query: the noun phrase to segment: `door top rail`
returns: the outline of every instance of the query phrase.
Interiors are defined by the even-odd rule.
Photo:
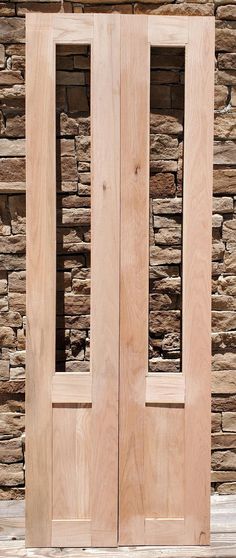
[[[50,14],[52,37],[53,42],[57,44],[91,44],[94,33],[94,14],[69,14],[59,13],[57,14]],[[29,13],[31,14],[26,14],[26,29],[29,34],[30,29],[38,29],[39,27],[42,32],[48,33],[49,27],[48,20],[49,14]]]
[[[215,23],[215,16],[207,16],[203,18],[201,16],[147,15],[142,17],[148,19],[148,41],[151,46],[185,46],[189,41],[189,25],[192,20],[201,20],[202,25],[212,23],[213,27]],[[93,41],[94,25],[94,16],[101,19],[105,14],[90,14],[58,13],[56,14],[50,14],[53,41],[57,44],[89,44]],[[48,18],[49,14],[32,13],[26,14],[26,20],[27,28],[32,27],[36,28],[40,25],[41,30],[44,30],[44,21],[45,23],[45,32],[48,32]],[[116,19],[119,18],[124,19],[133,17],[133,14],[127,14],[123,15],[117,14],[112,14],[112,18]]]

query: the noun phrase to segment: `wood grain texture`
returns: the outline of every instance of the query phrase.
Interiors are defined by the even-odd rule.
[[[56,224],[55,129],[55,48],[52,35],[52,18],[49,13],[46,18],[40,14],[28,14],[27,18],[26,55],[27,60],[26,73],[26,147],[27,159],[26,170],[27,192],[26,196],[27,208],[27,344],[26,367],[26,546],[51,546],[52,484],[52,424],[51,383],[55,365],[55,330],[56,254]]]
[[[151,406],[146,408],[145,413],[145,442],[144,461],[145,465],[144,469],[145,473],[145,518],[161,518],[166,520],[172,518],[183,518],[184,514],[184,408],[171,406]],[[153,537],[149,540],[145,522],[145,536],[147,544],[152,544]],[[165,544],[173,544],[167,539],[168,530],[166,530],[166,540]],[[155,544],[164,544],[160,539],[159,543],[157,536]],[[178,522],[175,526],[175,533],[177,528]]]
[[[52,545],[58,547],[91,546],[91,521],[87,520],[52,520]]]
[[[235,558],[236,554],[236,495],[211,495],[211,547],[203,546],[198,548],[191,546],[154,546],[108,549],[87,549],[87,550],[75,548],[63,549],[31,549],[29,554],[34,558],[44,557],[47,558],[54,558],[58,556],[61,558],[85,558],[93,558],[97,556],[101,558],[138,558],[197,558]],[[24,501],[0,501],[0,515],[1,519],[0,538],[0,554],[2,558],[28,558],[29,552],[25,548],[25,542],[23,539],[23,529],[19,530],[19,526],[16,526],[16,518],[24,525]],[[14,536],[20,540],[13,540]],[[229,532],[229,523],[232,529]]]
[[[92,399],[92,378],[91,374],[81,373],[55,373],[52,379],[52,403],[91,403]]]
[[[214,44],[214,18],[203,18],[103,15],[31,14],[27,16],[27,261],[27,336],[26,511],[26,545],[31,546],[71,545],[96,546],[117,546],[119,518],[119,545],[168,544],[205,544],[209,542],[210,436],[210,287]],[[91,43],[92,132],[91,367],[90,374],[55,374],[56,212],[55,143],[55,40],[61,43]],[[150,44],[186,45],[183,256],[183,374],[148,374],[149,152],[149,118]]]
[[[186,48],[185,83],[184,169],[183,222],[183,294],[182,365],[186,388],[185,407],[185,544],[209,544],[210,530],[210,450],[211,408],[210,404],[211,392],[211,232],[212,198],[213,151],[213,110],[214,88],[214,18],[189,17],[189,42]]]
[[[0,541],[8,538],[9,539],[20,539],[24,538],[25,534],[25,520],[23,515],[20,517],[5,517],[1,518],[0,525]]]
[[[173,519],[161,519],[145,518],[145,540],[146,544],[151,545],[175,545],[182,544],[183,538],[184,540],[185,523],[183,518]]]
[[[188,41],[188,22],[189,18],[186,16],[157,16],[148,16],[148,40],[152,46],[184,46]]]
[[[77,501],[79,496],[77,489],[77,468],[76,431],[77,405],[56,405],[53,409],[53,513],[52,518],[55,520],[61,520],[78,519]]]
[[[185,399],[185,389],[184,378],[181,373],[174,373],[176,374],[166,373],[163,374],[159,373],[155,373],[151,374],[149,373],[146,377],[146,403],[163,403],[183,404]]]
[[[53,409],[53,519],[63,520],[76,519],[89,519],[91,515],[90,504],[91,460],[91,407],[72,405],[55,405]],[[67,537],[62,545],[66,546]]]
[[[78,502],[77,506],[78,519],[87,519],[91,518],[91,477],[92,473],[91,468],[91,456],[92,452],[91,439],[91,408],[89,406],[82,408],[78,408],[76,424],[76,442],[77,466],[76,470],[77,476],[77,484]]]
[[[85,554],[87,558],[93,558],[97,557],[102,558],[166,558],[235,558],[236,550],[235,533],[231,534],[220,533],[220,536],[212,536],[212,542],[211,547],[200,547],[196,555],[196,548],[192,546],[154,546],[138,547],[110,549],[86,549],[86,555],[84,548],[70,548],[50,549],[50,548],[38,550],[39,549],[32,549],[30,554],[31,558],[84,558]],[[0,541],[1,558],[28,558],[24,541]]]
[[[136,18],[121,15],[121,244],[120,275],[120,370],[119,427],[119,539],[120,545],[144,544],[144,422],[145,400],[145,376],[148,369],[148,276],[149,242],[148,238],[149,222],[149,111],[150,53],[147,34],[147,17],[141,15]]]
[[[53,15],[53,38],[56,43],[61,44],[90,44],[93,38],[93,30],[94,18],[93,14],[82,14],[58,13]],[[47,19],[47,13],[43,16]]]
[[[92,546],[117,546],[118,460],[118,387],[119,365],[119,261],[120,201],[120,17],[116,15],[94,15],[94,39],[92,47],[91,91],[92,111],[92,210],[91,222],[92,226],[91,239],[91,354],[92,390],[92,475],[91,481],[92,539]]]

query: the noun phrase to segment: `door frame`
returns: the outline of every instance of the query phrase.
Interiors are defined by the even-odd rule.
[[[30,547],[51,546],[114,546],[118,544],[117,534],[118,470],[123,470],[125,452],[132,438],[137,442],[138,468],[132,472],[138,478],[139,496],[136,501],[137,512],[132,519],[125,502],[120,502],[121,521],[129,526],[121,534],[120,544],[174,544],[209,544],[210,466],[210,418],[211,312],[210,302],[211,268],[211,215],[213,152],[212,144],[213,130],[214,17],[162,16],[141,16],[110,14],[26,14],[26,98],[27,246],[27,361],[26,384],[26,545]],[[137,89],[131,86],[133,102],[121,74],[125,71],[125,54],[120,41],[120,33],[129,34],[136,20],[141,38],[144,26],[148,38],[143,48],[139,45],[142,61],[146,60],[151,46],[185,47],[184,197],[183,206],[183,279],[182,374],[148,374],[148,207],[149,203],[148,182],[149,143],[147,139],[144,152],[131,124],[138,102]],[[56,197],[55,54],[56,44],[91,44],[92,118],[92,208],[91,367],[90,374],[79,375],[55,373]],[[165,404],[181,404],[185,406],[185,515],[176,532],[176,522],[161,523],[144,517],[143,498],[144,407],[146,403]],[[91,521],[63,525],[52,519],[52,440],[53,436],[52,403],[92,403],[92,488]],[[144,73],[141,107],[143,128],[149,138],[149,64]],[[139,238],[126,211],[127,200],[136,193],[140,180],[144,183],[143,203],[136,206],[133,216],[139,223]],[[133,153],[137,159],[135,169],[129,168],[130,151],[121,148],[126,134],[136,141]],[[133,266],[126,259],[127,233],[134,251]],[[141,311],[143,319],[130,323],[131,302],[135,304],[135,311]],[[128,375],[137,398],[133,406],[130,393],[125,390]],[[126,494],[130,475],[120,477],[121,493]],[[95,482],[98,473],[106,476],[106,484]],[[129,41],[129,53],[134,53],[135,38]],[[129,281],[132,281],[132,301],[127,295]],[[131,344],[127,345],[127,326],[131,328]],[[120,116],[120,102],[126,112],[126,120]],[[119,392],[126,392],[118,410]],[[143,266],[140,274],[139,249],[143,256]],[[118,468],[118,435],[120,451],[120,460]],[[139,358],[139,367],[135,365],[134,355]],[[139,421],[132,420],[138,411]],[[128,178],[130,190],[124,188]],[[131,180],[133,171],[137,182]],[[106,336],[102,327],[106,322]],[[119,411],[121,417],[118,434]]]

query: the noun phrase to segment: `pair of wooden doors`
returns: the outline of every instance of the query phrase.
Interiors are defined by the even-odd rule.
[[[115,15],[31,14],[26,17],[27,41],[27,392],[26,459],[26,546],[87,546],[207,544],[209,540],[210,462],[210,301],[213,89],[214,49],[214,18],[192,17],[124,16]],[[92,223],[91,352],[90,374],[56,373],[55,368],[55,304],[56,278],[55,47],[57,43],[91,43],[92,119]],[[161,373],[151,374],[148,370],[149,158],[149,115],[150,45],[184,46],[186,50],[183,239],[182,372],[177,374]]]

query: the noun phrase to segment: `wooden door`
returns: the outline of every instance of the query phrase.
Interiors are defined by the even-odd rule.
[[[26,545],[31,546],[117,546],[118,452],[119,283],[120,145],[120,88],[119,19],[112,16],[32,14],[27,16],[27,347],[26,498]],[[55,122],[56,114],[55,99],[55,43],[73,43],[92,44],[92,174],[91,309],[91,347],[90,374],[62,373],[55,370],[56,229]]]
[[[214,18],[139,16],[135,18],[122,16],[121,21],[121,226],[120,315],[119,481],[119,544],[124,545],[209,544],[210,492],[210,408],[211,326],[210,303],[211,277],[211,231],[213,104],[214,40]],[[150,45],[185,46],[184,185],[183,192],[182,367],[182,373],[149,373],[148,368],[148,320],[149,242],[149,75]]]
[[[103,546],[161,544],[205,544],[209,542],[210,437],[210,301],[212,158],[214,19],[193,17],[131,16],[84,14],[28,14],[26,20],[27,40],[27,317],[26,478],[26,546]],[[91,354],[90,373],[58,373],[55,368],[56,228],[55,99],[55,46],[64,43],[91,44],[92,133]],[[184,46],[186,51],[183,251],[182,370],[180,374],[150,374],[148,370],[148,275],[149,253],[148,223],[149,203],[149,115],[150,45]]]

